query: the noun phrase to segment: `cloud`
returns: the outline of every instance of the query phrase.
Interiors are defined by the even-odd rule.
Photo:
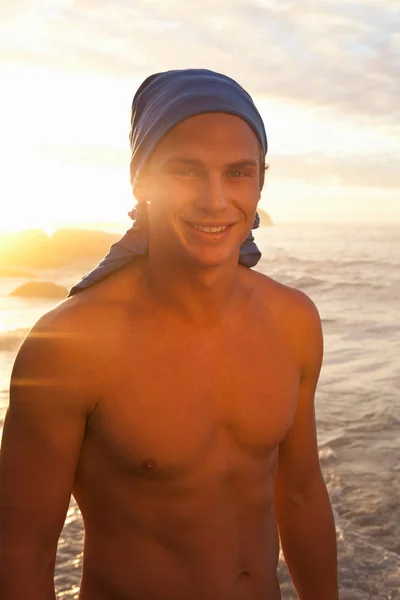
[[[274,179],[287,180],[309,181],[316,186],[340,186],[344,188],[358,188],[400,190],[400,173],[398,167],[398,161],[388,156],[381,156],[376,159],[372,156],[363,158],[355,157],[351,159],[337,156],[322,156],[318,154],[307,154],[300,157],[298,155],[274,156],[270,174]]]
[[[139,0],[133,4],[127,0],[15,0],[0,9],[0,53],[9,60],[49,64],[73,69],[97,71],[125,77],[147,76],[151,72],[172,68],[203,66],[223,71],[235,77],[254,94],[292,100],[346,113],[353,119],[398,127],[400,113],[397,87],[400,68],[400,8],[397,0],[257,0],[247,1],[229,0],[170,0]]]

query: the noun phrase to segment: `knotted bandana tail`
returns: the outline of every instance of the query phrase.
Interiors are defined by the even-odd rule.
[[[133,225],[123,236],[123,237],[112,245],[108,253],[96,267],[89,273],[83,277],[81,281],[71,288],[68,298],[87,288],[130,263],[139,257],[148,254],[148,237],[142,220],[146,219],[142,212],[139,204],[129,214],[134,221]],[[261,253],[255,243],[251,231],[247,238],[240,247],[239,264],[250,268],[255,266],[261,258]],[[258,228],[260,223],[259,215],[256,212],[253,229]]]

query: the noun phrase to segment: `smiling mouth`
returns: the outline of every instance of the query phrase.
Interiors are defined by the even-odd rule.
[[[225,231],[233,226],[233,224],[219,225],[205,225],[197,223],[186,223],[192,228],[202,232],[211,233],[220,233]]]

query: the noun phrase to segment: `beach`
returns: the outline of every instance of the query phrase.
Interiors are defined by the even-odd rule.
[[[325,344],[324,362],[316,395],[316,409],[320,460],[334,510],[338,541],[340,600],[400,600],[400,230],[396,225],[314,225],[277,225],[260,229],[255,236],[263,254],[257,269],[281,282],[307,292],[318,307],[322,320]],[[23,337],[39,316],[56,304],[52,299],[9,297],[12,291],[27,280],[27,275],[0,278],[0,429],[3,423],[8,400],[8,388],[12,365]],[[76,503],[72,499],[59,544],[56,574],[57,598],[77,598],[81,565],[83,531],[81,519]],[[37,270],[32,273],[38,279],[70,287],[87,271],[87,261],[73,266]],[[282,559],[279,568],[283,599],[290,600],[296,598]]]

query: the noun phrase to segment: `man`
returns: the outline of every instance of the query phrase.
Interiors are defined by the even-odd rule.
[[[276,600],[281,597],[276,573],[280,539],[289,569],[300,600],[337,600],[335,531],[330,503],[319,466],[314,415],[314,396],[322,359],[322,334],[317,310],[306,296],[242,265],[254,264],[254,245],[241,246],[251,230],[260,194],[267,143],[262,120],[248,94],[232,79],[206,70],[184,70],[158,74],[147,79],[138,90],[133,103],[131,179],[138,213],[134,228],[95,271],[72,291],[71,297],[41,319],[24,342],[15,363],[1,457],[1,522],[0,593],[2,600],[54,600],[53,574],[57,543],[72,491],[81,509],[86,530],[80,600]]]

